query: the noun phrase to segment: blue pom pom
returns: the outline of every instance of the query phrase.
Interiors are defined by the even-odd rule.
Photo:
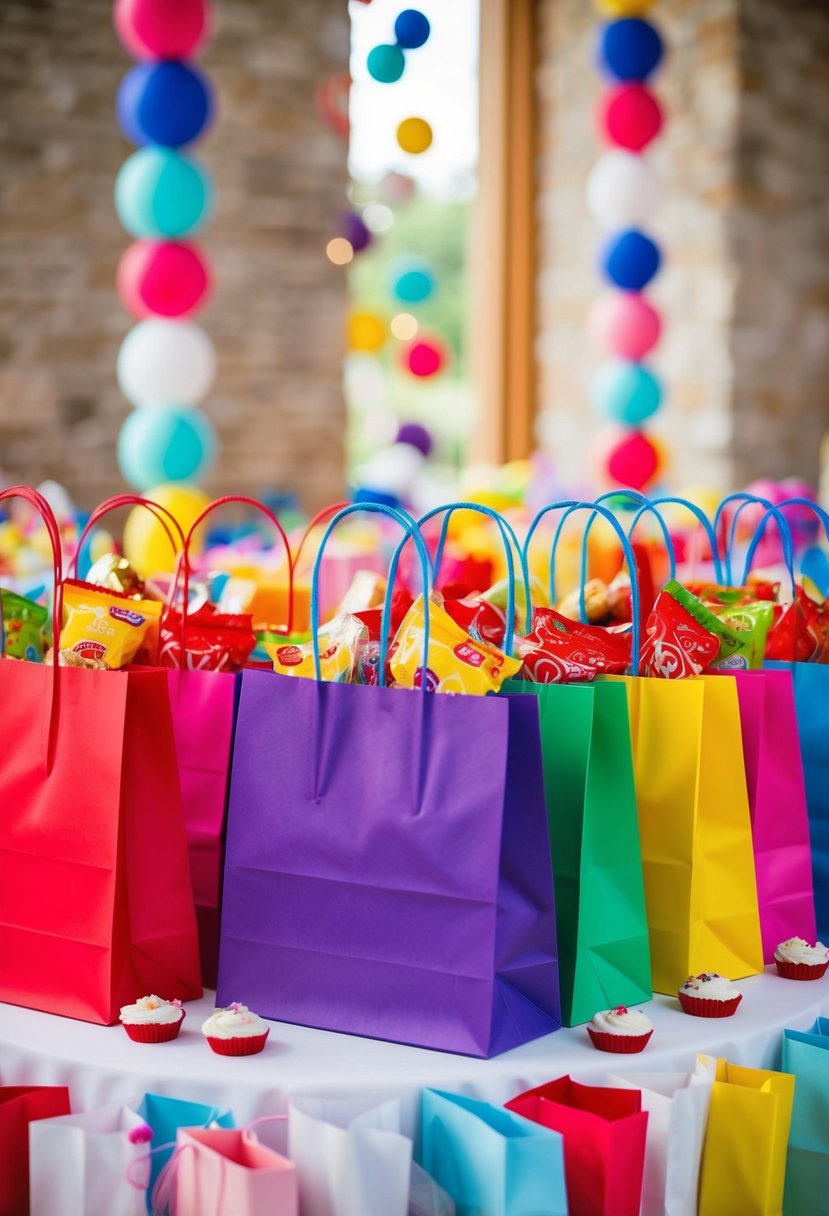
[[[140,492],[170,482],[188,481],[205,472],[215,458],[216,438],[212,424],[201,412],[193,409],[166,407],[143,407],[132,411],[125,421],[118,438],[117,452],[119,467],[126,480]]]
[[[632,291],[641,291],[658,272],[661,260],[659,249],[655,243],[643,233],[635,229],[630,229],[617,234],[605,247],[601,256],[601,265],[604,274],[613,284],[623,290]]]
[[[193,161],[167,148],[148,146],[132,154],[121,167],[115,185],[115,205],[121,224],[136,238],[181,237],[194,231],[204,222],[210,209],[212,191],[210,179],[205,171]]]
[[[657,412],[662,402],[662,389],[659,381],[648,368],[638,363],[625,360],[613,360],[601,366],[593,382],[593,399],[600,412],[610,420],[630,426],[637,426]]]
[[[203,133],[211,115],[212,99],[210,87],[205,77],[194,67],[175,61],[142,62],[125,75],[119,89],[117,101],[118,118],[124,134],[136,145],[156,144],[168,147],[180,147],[193,141]]]
[[[430,23],[424,14],[418,10],[408,9],[401,12],[395,22],[394,31],[398,44],[405,49],[416,49],[425,44],[430,34]]]
[[[598,57],[601,69],[618,81],[643,81],[658,67],[663,55],[663,44],[658,30],[647,21],[637,18],[627,18],[605,25],[600,35]]]

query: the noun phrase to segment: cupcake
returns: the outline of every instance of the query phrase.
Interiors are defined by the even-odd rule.
[[[218,1054],[240,1056],[256,1054],[262,1051],[269,1034],[269,1028],[263,1019],[251,1011],[244,1004],[234,1003],[226,1008],[218,1009],[203,1023],[202,1032],[212,1050]]]
[[[794,937],[779,944],[774,954],[778,974],[784,978],[796,980],[814,980],[823,977],[829,965],[829,951],[820,940],[813,946],[808,944],[803,938]]]
[[[652,1021],[640,1010],[630,1010],[624,1006],[619,1006],[611,1010],[597,1013],[587,1026],[588,1033],[595,1047],[600,1050],[613,1053],[637,1053],[642,1051],[648,1042],[653,1032]]]
[[[742,995],[731,983],[728,979],[716,973],[702,973],[688,978],[678,991],[678,998],[684,1012],[693,1016],[708,1018],[721,1018],[733,1015],[742,999]]]
[[[120,1020],[129,1037],[134,1041],[145,1043],[159,1043],[171,1041],[177,1038],[185,1015],[180,1000],[167,1001],[155,995],[151,995],[140,998],[133,1004],[120,1008]]]

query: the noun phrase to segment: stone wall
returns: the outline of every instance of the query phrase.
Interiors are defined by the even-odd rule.
[[[315,89],[320,77],[344,69],[348,55],[348,15],[344,0],[224,0],[202,64],[218,90],[218,121],[198,151],[215,178],[217,212],[203,239],[217,278],[216,296],[200,318],[216,344],[219,360],[218,383],[204,406],[219,432],[220,458],[208,490],[256,492],[268,487],[296,490],[310,509],[340,496],[343,479],[342,339],[345,302],[345,277],[325,259],[331,219],[344,202],[347,176],[344,144],[324,128],[315,109]],[[113,213],[112,188],[119,166],[131,150],[114,121],[114,100],[120,78],[132,65],[112,32],[110,0],[3,0],[0,4],[0,471],[6,479],[33,481],[54,475],[86,506],[123,487],[114,457],[117,434],[128,409],[116,386],[114,368],[119,343],[131,324],[113,287],[117,260],[129,241]]]
[[[672,484],[730,487],[760,475],[816,477],[818,437],[829,428],[829,213],[824,205],[829,185],[829,7],[821,0],[660,0],[651,12],[668,45],[668,56],[653,84],[668,114],[665,132],[649,154],[666,184],[666,198],[650,229],[665,253],[663,269],[648,293],[664,314],[665,336],[649,361],[664,379],[668,399],[652,430],[665,438],[672,457]],[[587,312],[602,288],[594,267],[600,234],[585,208],[584,193],[588,172],[600,153],[592,113],[602,82],[592,63],[599,21],[594,7],[580,0],[538,0],[540,63],[537,77],[540,119],[538,220],[540,241],[538,358],[542,430],[566,477],[580,474],[593,437],[603,426],[589,402],[589,382],[602,356],[591,348],[584,331]]]

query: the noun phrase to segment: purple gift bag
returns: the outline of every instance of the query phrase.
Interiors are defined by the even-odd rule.
[[[736,679],[741,721],[746,778],[749,797],[764,962],[772,963],[777,944],[798,935],[814,942],[816,934],[809,823],[791,673],[784,670],[729,672]]]
[[[478,1056],[493,1055],[558,1028],[559,1010],[554,908],[537,702],[529,697],[476,697],[320,682],[246,670],[242,675],[231,778],[218,991],[220,1003],[241,999],[270,1018]],[[428,582],[422,538],[412,533],[420,551],[424,586]],[[413,525],[402,514],[385,510],[410,530]]]

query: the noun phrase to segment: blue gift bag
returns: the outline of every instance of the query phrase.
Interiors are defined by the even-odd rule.
[[[166,1164],[173,1152],[179,1128],[205,1128],[213,1126],[232,1128],[236,1125],[231,1111],[196,1102],[176,1099],[146,1092],[138,1111],[154,1134],[149,1148],[153,1150],[162,1145],[170,1145],[165,1151],[153,1153],[150,1157],[150,1176],[147,1191],[147,1210],[151,1212],[151,1195],[158,1175]]]
[[[796,1079],[784,1194],[784,1216],[825,1216],[829,1199],[829,1018],[818,1017],[809,1032],[785,1030],[784,1037],[782,1070],[795,1075]]]
[[[504,1109],[468,1097],[427,1089],[422,1096],[422,1166],[455,1201],[458,1216],[568,1216],[564,1170],[563,1139],[560,1134]]]

